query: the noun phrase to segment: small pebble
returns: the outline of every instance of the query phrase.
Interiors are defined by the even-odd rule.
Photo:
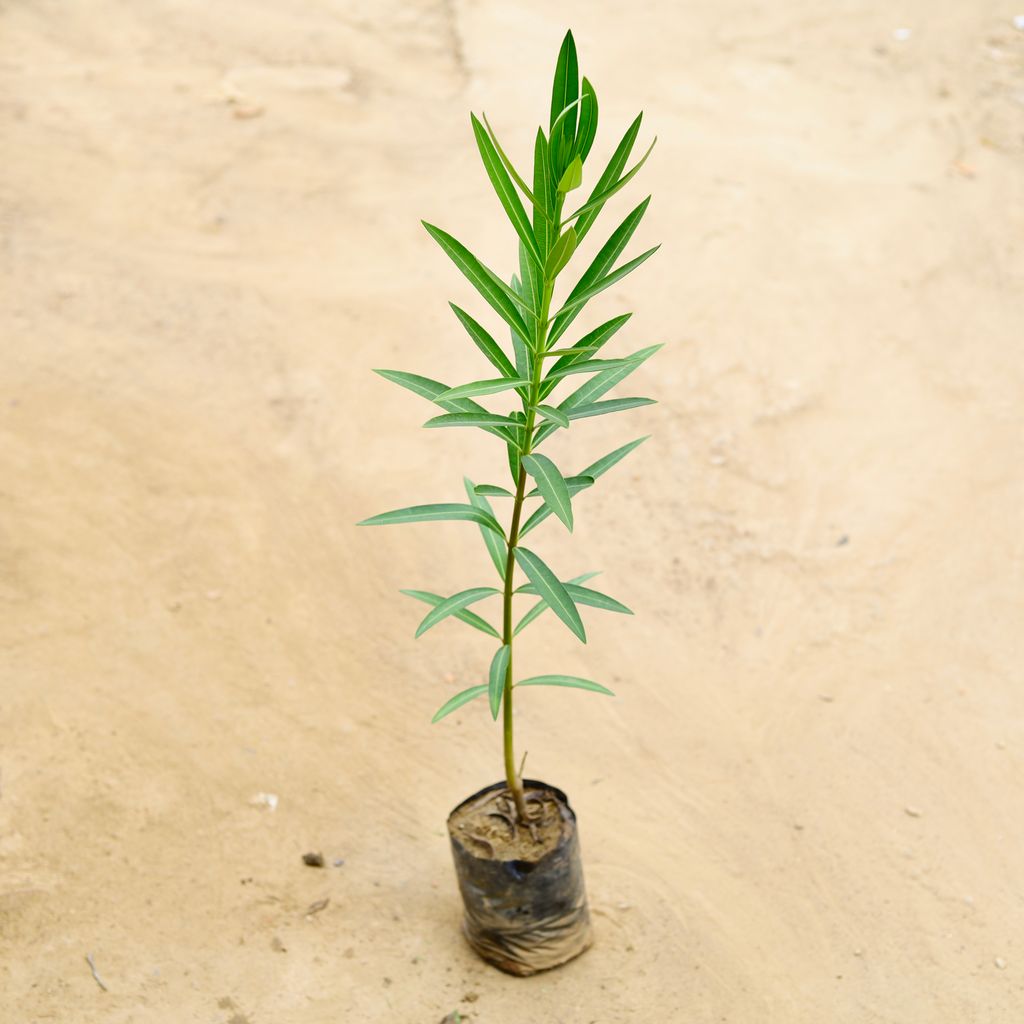
[[[479,998],[478,993],[471,991],[466,993],[463,997],[463,1001],[470,1003],[476,1002]]]
[[[344,858],[335,858],[332,865],[336,868],[344,866],[345,862]]]
[[[1020,14],[1013,17],[1012,21],[1014,28],[1020,31],[1024,31],[1024,14]]]
[[[922,812],[917,808],[913,806],[909,805],[904,808],[905,812],[908,816],[916,818],[920,818]]]
[[[305,865],[312,867],[320,868],[324,867],[324,858],[322,853],[318,852],[307,852],[302,856],[302,860]]]
[[[1006,968],[1007,964],[1005,960],[1001,957],[996,957],[994,960],[994,964],[998,969],[1003,970]]]

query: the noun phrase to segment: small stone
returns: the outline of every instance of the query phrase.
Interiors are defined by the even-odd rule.
[[[915,818],[920,818],[922,814],[921,810],[914,806],[908,804],[904,809],[906,815]]]
[[[472,1003],[476,1002],[479,998],[478,993],[471,991],[466,993],[463,997],[464,1002]]]
[[[323,854],[319,852],[307,852],[302,857],[303,863],[307,866],[319,868],[323,868],[325,863]]]
[[[335,858],[332,863],[335,868],[344,866],[345,862],[344,858]]]
[[[864,952],[862,948],[855,948],[853,951],[853,955],[856,957],[862,957]]]
[[[1007,965],[1006,961],[1001,957],[996,957],[994,960],[994,964],[997,969],[1004,970]]]

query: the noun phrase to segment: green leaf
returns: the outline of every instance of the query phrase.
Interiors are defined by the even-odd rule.
[[[549,128],[554,126],[559,114],[568,106],[579,98],[579,78],[577,54],[572,32],[568,31],[563,40],[558,57],[553,82]],[[563,131],[570,139],[575,137],[576,129],[576,115],[574,111],[564,122]]]
[[[467,610],[462,610],[454,613],[454,617],[486,634],[500,639],[501,635],[490,623],[474,613]],[[440,595],[423,591],[408,589],[402,589],[400,593],[434,606],[441,604],[446,599]]]
[[[612,696],[615,696],[612,691],[598,683],[578,677],[563,675],[541,675],[522,680],[515,684],[517,687],[541,685],[577,688]]]
[[[512,378],[516,376],[516,370],[505,353],[489,333],[471,316],[453,303],[449,303],[453,311],[478,348],[504,377]]]
[[[437,722],[470,701],[488,692],[488,685],[476,685],[460,692],[444,704],[435,714],[432,719],[432,724]]]
[[[576,234],[573,228],[569,227],[567,231],[560,236],[551,250],[544,267],[544,275],[547,281],[553,281],[569,261],[574,253],[576,246]]]
[[[510,646],[504,644],[495,654],[490,665],[488,689],[490,706],[492,717],[496,720],[500,708],[511,652]]]
[[[596,400],[614,387],[663,346],[655,345],[638,351],[628,358],[622,367],[601,372],[588,380],[559,403],[558,408],[571,419],[599,415],[603,412],[612,412],[652,403],[651,399],[628,399],[632,404],[614,407],[603,408],[609,404],[604,402],[600,410],[595,407]],[[534,447],[539,446],[557,427],[549,423],[543,423],[537,430],[533,442]],[[574,415],[574,410],[583,406],[595,406],[592,410],[580,416]]]
[[[546,456],[538,454],[523,455],[522,464],[537,483],[539,491],[545,502],[571,532],[573,528],[573,516],[569,491],[565,480],[555,464]]]
[[[510,443],[507,446],[509,470],[514,484],[518,486],[518,482],[520,471],[520,464],[521,456],[519,450],[515,445]]]
[[[575,156],[569,164],[559,181],[557,188],[558,193],[565,194],[579,187],[582,183],[582,162],[579,156]]]
[[[567,591],[577,605],[584,605],[622,614],[632,615],[633,613],[628,607],[610,596],[589,588],[583,587],[568,581],[564,585]],[[516,593],[535,594],[537,590],[533,584],[528,584],[517,589]]]
[[[424,227],[493,309],[516,331],[527,337],[527,329],[518,308],[518,297],[463,245],[451,235],[424,221]]]
[[[570,363],[560,367],[553,368],[545,377],[544,381],[555,381],[570,375],[585,373],[596,373],[622,367],[631,364],[629,358],[603,360],[599,359],[586,360]]]
[[[488,496],[514,498],[514,494],[510,491],[497,485],[483,484],[478,484],[474,489],[476,494],[482,496]]]
[[[559,356],[563,356],[569,354],[575,356],[581,353],[596,351],[595,347],[583,349],[574,346],[564,348],[547,350],[542,353],[542,358],[547,358]]]
[[[543,418],[565,428],[569,428],[569,420],[567,415],[559,409],[543,404],[536,407]]]
[[[441,415],[432,418],[422,425],[426,428],[455,427],[463,427],[470,426],[474,427],[497,426],[514,427],[518,426],[518,422],[510,417],[485,412],[452,413]]]
[[[632,210],[612,234],[571,291],[566,301],[568,306],[576,297],[593,286],[609,273],[631,238],[642,219],[649,205],[649,196],[633,210]],[[583,307],[574,306],[561,317],[556,317],[552,325],[549,337],[549,346],[563,335]]]
[[[534,159],[534,195],[539,207],[533,218],[534,231],[541,253],[546,257],[557,234],[557,227],[554,223],[555,215],[555,185],[551,169],[551,157],[550,148],[542,130],[538,128],[535,144]]]
[[[520,529],[519,538],[524,536],[550,515],[552,511],[546,502],[533,512]],[[593,485],[593,478],[588,476],[580,475],[565,479],[571,496]]]
[[[574,309],[581,308],[591,299],[604,290],[615,284],[641,265],[660,248],[658,244],[600,279],[574,296],[568,298],[556,315],[556,319],[564,316]]]
[[[565,350],[561,358],[552,367],[549,373],[573,362],[585,358],[605,345],[630,318],[632,314],[626,313],[613,318],[598,327],[579,340],[572,348]],[[540,398],[546,397],[556,385],[554,381],[549,384],[541,383]]]
[[[489,596],[497,595],[502,592],[492,587],[477,587],[460,592],[445,599],[429,611],[416,630],[415,637],[418,638],[424,633],[447,617]]]
[[[647,439],[647,435],[624,445],[599,459],[575,476],[567,478],[567,484],[573,496],[606,472]],[[542,505],[527,520],[520,529],[520,539],[526,535],[550,515],[550,510],[546,505]],[[590,481],[585,483],[577,483],[577,481]]]
[[[500,525],[494,517],[471,505],[452,503],[437,503],[410,507],[378,514],[360,522],[356,525],[394,525],[418,522],[453,521],[463,520],[475,522],[494,531],[504,538],[504,533]]]
[[[517,293],[529,298],[533,311],[539,309],[541,302],[541,293],[543,285],[543,270],[533,262],[522,243],[518,245],[521,288],[517,289]],[[527,320],[527,327],[535,329],[537,320],[536,311]]]
[[[635,397],[608,400],[574,407],[569,411],[569,419],[579,419],[593,417],[623,411],[656,403],[654,399]]]
[[[542,259],[533,230],[518,194],[506,169],[486,130],[476,116],[471,114],[471,121],[478,148],[490,181],[515,230],[538,266],[542,265]]]
[[[504,581],[507,567],[507,546],[504,538],[499,537],[492,531],[481,526],[480,531],[489,554],[501,579]],[[493,517],[493,510],[486,497],[479,494],[469,477],[464,477],[464,484],[470,503]]]
[[[522,630],[533,621],[549,607],[546,601],[542,599],[531,608],[515,627],[513,631],[513,636],[517,635]],[[601,573],[599,572],[589,572],[574,578],[568,582],[574,584],[579,584],[588,581]]]
[[[605,473],[646,440],[651,435],[646,435],[620,447],[599,459],[586,468],[580,471],[580,476],[590,477],[596,479]]]
[[[588,202],[598,196],[609,188],[619,179],[631,152],[641,125],[643,114],[641,113],[635,119],[627,130],[592,192]],[[584,238],[600,212],[601,206],[597,206],[580,216],[575,226],[580,242]]]
[[[400,371],[378,369],[374,372],[422,397],[429,399],[450,412],[472,412],[487,413],[486,409],[478,403],[470,399],[438,402],[438,396],[449,389],[448,385],[417,375]],[[491,427],[486,429],[497,436],[507,439],[505,428]]]
[[[537,586],[538,592],[562,621],[582,642],[586,643],[586,633],[581,619],[574,603],[562,584],[551,570],[535,553],[519,546],[516,550],[516,559],[529,579]]]
[[[507,172],[532,205],[543,213],[543,209],[503,150],[492,127],[484,113],[482,117],[490,139]]]
[[[593,485],[595,479],[590,476],[579,475],[564,478],[571,495],[573,495],[579,491]],[[529,498],[541,496],[539,488],[535,487],[528,492],[525,497]]]
[[[489,395],[531,384],[530,379],[513,377],[482,380],[460,385],[449,389],[438,396],[438,400],[448,400]]]
[[[581,160],[585,162],[595,139],[598,121],[598,105],[595,90],[585,75],[582,80],[582,91],[578,130],[575,149]]]
[[[609,199],[626,185],[640,170],[652,151],[657,141],[656,136],[645,154],[631,170],[624,175],[614,184],[595,196],[591,197],[588,202],[568,216],[565,220],[572,220],[595,209],[599,210],[604,204]]]

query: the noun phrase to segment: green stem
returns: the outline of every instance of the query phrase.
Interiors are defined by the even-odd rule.
[[[522,821],[526,821],[526,810],[522,780],[516,768],[514,749],[513,718],[513,639],[512,606],[514,582],[515,552],[518,542],[527,475],[525,469],[520,464],[509,535],[503,601],[503,643],[509,648],[509,658],[503,693],[503,739],[506,782],[513,797],[518,818]],[[526,412],[522,454],[529,454],[532,449],[532,441],[541,380],[542,353],[547,331],[553,282],[545,281],[543,286],[542,309],[537,319],[532,380]]]

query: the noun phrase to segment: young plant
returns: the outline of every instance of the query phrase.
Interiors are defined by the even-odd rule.
[[[425,228],[510,331],[510,350],[503,347],[472,315],[452,303],[451,307],[470,338],[498,375],[453,387],[413,373],[382,369],[375,372],[436,404],[443,411],[425,422],[427,428],[473,427],[491,434],[505,449],[512,488],[464,480],[468,502],[419,505],[370,517],[361,526],[462,519],[478,525],[501,586],[476,586],[446,597],[420,589],[401,592],[432,607],[417,628],[416,637],[451,616],[499,641],[484,682],[460,691],[435,713],[434,723],[468,702],[486,696],[494,720],[502,711],[505,777],[520,820],[527,819],[522,780],[514,755],[513,692],[519,688],[539,685],[572,687],[610,695],[611,691],[594,681],[553,673],[515,681],[513,652],[515,637],[549,608],[581,642],[587,642],[580,607],[632,614],[612,597],[584,585],[596,572],[565,580],[521,541],[552,514],[571,532],[574,520],[573,500],[646,439],[632,440],[575,473],[566,474],[539,447],[574,421],[653,404],[647,397],[602,398],[659,349],[657,344],[614,359],[598,355],[630,318],[629,313],[614,316],[568,346],[562,339],[587,304],[645,262],[658,247],[615,265],[648,208],[648,196],[625,217],[560,302],[553,302],[557,285],[572,267],[574,255],[609,199],[634,178],[655,144],[627,171],[626,166],[640,129],[642,113],[631,123],[585,202],[573,201],[582,184],[599,122],[595,90],[585,76],[580,84],[575,44],[570,31],[562,43],[555,71],[548,133],[537,129],[531,189],[508,158],[487,118],[471,115],[472,130],[489,180],[518,238],[518,272],[508,285],[450,234],[424,221]],[[494,596],[502,600],[501,630],[469,608]],[[511,400],[514,407],[497,414],[476,401],[492,394]],[[509,527],[503,528],[488,499],[510,501]],[[514,625],[513,606],[515,595],[529,596],[535,603]],[[516,568],[526,579],[517,587]]]

